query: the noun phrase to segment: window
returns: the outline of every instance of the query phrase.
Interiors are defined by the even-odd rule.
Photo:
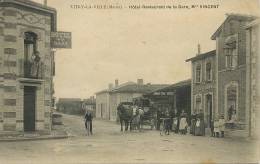
[[[206,81],[211,81],[212,79],[212,67],[210,62],[209,61],[206,65]]]
[[[196,78],[195,76],[196,80],[196,83],[200,83],[201,81],[201,65],[200,64],[196,66],[196,76],[195,74]]]
[[[199,112],[202,108],[201,109],[202,102],[200,94],[199,96],[198,94],[195,98],[195,111]]]
[[[25,35],[24,40],[24,76],[27,77],[31,77],[31,67],[32,63],[31,60],[33,53],[35,53],[37,50],[37,35],[35,33],[29,32],[25,32],[24,37]]]
[[[226,58],[226,68],[231,69],[233,69],[237,67],[237,62],[238,64],[237,57],[237,44],[236,46],[237,40],[237,35],[233,35],[228,37],[227,37],[225,41],[224,50],[224,51]]]

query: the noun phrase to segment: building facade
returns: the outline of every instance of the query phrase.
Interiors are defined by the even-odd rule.
[[[259,90],[260,86],[259,82],[260,82],[259,70],[260,70],[259,64],[260,50],[259,52],[260,47],[259,43],[260,44],[259,40],[260,36],[260,19],[256,19],[248,24],[245,29],[246,29],[246,38],[247,42],[246,47],[246,53],[247,59],[246,64],[248,69],[247,70],[247,84],[248,84],[246,89],[247,105],[247,109],[245,110],[249,111],[249,136],[255,138],[259,138],[260,126],[260,118],[259,120],[260,113]]]
[[[235,115],[236,121],[235,123],[236,125],[234,129],[239,130],[240,134],[246,136],[248,135],[249,121],[249,117],[250,115],[247,109],[247,98],[246,88],[248,84],[246,81],[247,77],[247,70],[248,68],[246,64],[247,59],[246,54],[246,31],[244,28],[248,23],[255,19],[253,18],[255,17],[232,14],[229,14],[223,23],[212,36],[211,39],[216,41],[216,50],[217,56],[216,60],[217,66],[217,95],[218,101],[217,105],[218,115],[224,115],[226,121],[230,121],[233,113]]]
[[[51,49],[50,38],[52,32],[56,31],[56,10],[52,8],[31,1],[17,0],[2,0],[0,3],[0,132],[15,131],[51,131],[51,120],[50,116],[54,90],[53,82],[54,70],[54,53]]]
[[[219,114],[215,113],[216,109],[216,51],[214,50],[212,51],[200,54],[200,52],[194,57],[187,60],[185,61],[187,62],[191,62],[192,71],[191,98],[192,99],[191,103],[192,113],[198,113],[202,110],[204,114],[204,118],[206,125],[206,127],[210,127],[210,120],[214,119],[215,114],[217,117],[218,115]]]
[[[83,108],[83,101],[79,98],[60,98],[56,104],[56,109],[58,112],[62,112],[62,113],[78,115],[83,115],[85,114],[85,110]]]

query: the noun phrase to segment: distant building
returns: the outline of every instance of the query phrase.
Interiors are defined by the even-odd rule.
[[[92,112],[94,117],[95,117],[96,111],[96,100],[94,96],[91,96],[90,98],[82,100],[82,106],[85,111],[87,110]]]
[[[85,110],[83,109],[82,104],[83,103],[81,99],[79,98],[60,98],[56,104],[56,107],[57,111],[68,114],[80,115],[84,115],[85,114]]]
[[[192,73],[191,94],[192,98],[191,104],[192,112],[199,113],[197,112],[203,111],[206,125],[206,127],[210,127],[210,120],[214,119],[214,115],[218,117],[218,113],[214,113],[216,112],[216,105],[217,101],[216,96],[216,71],[217,73],[216,66],[216,50],[200,54],[200,49],[198,53],[198,54],[194,57],[187,60],[185,61],[187,62],[191,61],[192,65]]]
[[[144,94],[147,93],[151,92],[160,88],[162,88],[167,86],[169,85],[148,84],[144,84],[142,79],[138,79],[137,82],[138,83],[130,82],[119,85],[117,79],[115,82],[115,87],[110,86],[109,84],[109,89],[101,91],[96,93],[96,117],[99,118],[110,120],[116,120],[117,118],[117,106],[118,106],[120,102],[133,102],[133,98],[140,97]]]
[[[55,9],[44,5],[27,0],[1,0],[0,3],[0,108],[0,132],[4,133],[10,131],[24,132],[31,131],[41,131],[50,132],[51,128],[51,114],[54,89],[53,83],[54,69],[54,52],[51,48],[51,32],[56,32],[56,28],[57,24],[56,20],[57,14]]]

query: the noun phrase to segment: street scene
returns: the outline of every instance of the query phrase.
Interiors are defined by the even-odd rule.
[[[70,0],[0,0],[0,164],[55,163],[69,164],[78,163],[197,163],[205,164],[230,163],[259,163],[260,159],[260,127],[259,74],[260,4],[258,0],[200,0],[182,0],[158,2],[154,1],[115,2]]]
[[[30,163],[60,163],[61,160],[64,163],[173,163],[181,163],[184,161],[187,163],[219,163],[235,161],[243,163],[253,162],[257,160],[256,151],[257,146],[255,142],[230,139],[226,139],[206,137],[195,137],[189,135],[185,136],[177,134],[173,134],[161,136],[158,131],[143,130],[142,132],[127,132],[121,133],[119,125],[113,122],[100,120],[93,120],[93,135],[89,137],[86,137],[86,131],[84,128],[84,122],[83,117],[67,115],[63,115],[63,119],[65,127],[70,135],[74,135],[67,139],[51,140],[16,142],[17,143],[11,142],[1,143],[0,152],[1,163],[28,163],[28,159],[30,159]],[[16,154],[14,159],[12,154]]]

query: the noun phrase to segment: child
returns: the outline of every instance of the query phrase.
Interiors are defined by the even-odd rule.
[[[216,117],[214,123],[214,136],[218,138],[219,136],[220,131],[219,128],[219,121]]]
[[[225,123],[224,117],[222,114],[219,120],[219,130],[221,134],[222,139],[224,137]]]

